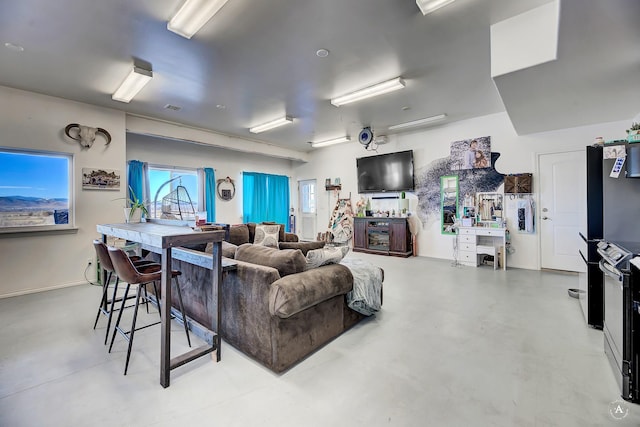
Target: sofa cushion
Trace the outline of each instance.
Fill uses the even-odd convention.
[[[238,247],[235,258],[237,260],[270,267],[277,269],[281,277],[297,273],[304,271],[306,264],[306,259],[300,250],[289,249],[283,250],[265,246],[249,244],[245,244]]]
[[[235,258],[235,254],[238,246],[228,242],[222,240],[221,244],[222,256],[229,258]],[[206,245],[204,252],[212,254],[213,243],[209,242]]]
[[[238,246],[247,243],[251,243],[249,231],[247,224],[237,224],[230,227],[229,233],[229,237],[228,242]]]
[[[306,257],[306,269],[312,269],[328,264],[338,264],[345,257],[349,250],[349,246],[344,245],[336,247],[330,246],[326,246],[322,248],[308,251]]]
[[[280,225],[265,225],[261,224],[261,225],[256,226],[254,241],[254,245],[259,245],[278,248],[278,241],[279,235]]]
[[[295,242],[290,242],[287,241],[283,242],[279,242],[279,249],[300,249],[305,257],[309,251],[315,249],[319,249],[325,246],[325,242],[323,241]]]
[[[332,264],[297,274],[284,277],[272,283],[269,292],[269,310],[271,314],[280,318],[287,318],[336,296],[346,294],[352,290],[353,282],[353,277],[349,269],[339,264]]]

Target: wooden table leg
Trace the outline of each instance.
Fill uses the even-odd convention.
[[[161,258],[161,300],[160,304],[161,322],[161,336],[160,379],[160,384],[165,388],[169,387],[170,383],[170,357],[171,309],[171,268],[172,264],[171,259],[171,248],[163,248]]]
[[[213,302],[216,308],[215,313],[211,315],[216,317],[212,320],[211,329],[216,332],[215,342],[216,346],[216,360],[218,363],[221,359],[221,312],[222,310],[221,305],[222,301],[221,294],[222,274],[221,261],[221,242],[213,242],[212,258],[213,262],[212,273],[212,292]]]

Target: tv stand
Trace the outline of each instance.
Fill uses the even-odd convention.
[[[413,253],[411,236],[406,218],[354,217],[354,238],[353,251],[393,256],[408,257]]]

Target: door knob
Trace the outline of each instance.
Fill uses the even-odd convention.
[[[544,216],[540,219],[545,220],[550,220],[552,219],[546,216]]]

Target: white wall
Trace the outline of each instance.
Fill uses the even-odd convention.
[[[126,160],[138,160],[154,164],[194,168],[211,167],[215,169],[216,180],[229,176],[235,181],[236,191],[235,198],[227,202],[216,198],[216,222],[235,224],[242,222],[242,171],[292,176],[292,161],[278,158],[268,157],[258,154],[250,154],[218,148],[200,144],[184,142],[134,134],[127,134]],[[296,184],[294,180],[290,178],[292,205],[295,206]]]
[[[2,277],[0,284],[0,296],[7,296],[85,283],[84,273],[88,257],[96,257],[91,241],[97,237],[96,224],[123,221],[122,203],[113,199],[125,196],[124,192],[81,190],[81,171],[83,167],[114,169],[125,172],[125,114],[121,112],[0,86],[0,146],[46,150],[74,154],[75,224],[78,228],[77,232],[69,234],[39,233],[0,235],[0,270]],[[69,122],[107,129],[113,138],[111,144],[105,147],[103,138],[99,137],[91,149],[81,149],[80,144],[64,136],[64,128]],[[92,267],[88,272],[88,278],[95,278],[95,273]]]
[[[379,147],[378,154],[413,149],[415,169],[428,165],[433,160],[449,156],[450,142],[484,136],[491,136],[492,151],[502,153],[496,164],[496,169],[501,173],[534,173],[534,191],[538,191],[536,171],[537,153],[546,153],[579,150],[592,143],[596,136],[603,136],[605,140],[624,138],[629,121],[613,122],[543,133],[517,136],[505,112],[436,127],[392,136],[389,143]],[[357,191],[356,158],[371,155],[356,142],[333,146],[316,150],[311,154],[309,163],[295,166],[294,170],[296,179],[318,179],[319,188],[323,188],[325,178],[341,177],[342,186],[341,197],[348,197],[350,191],[353,205],[359,198]],[[453,237],[441,235],[439,217],[428,218],[418,237],[419,256],[424,256],[449,259],[453,259]],[[512,233],[512,245],[516,250],[508,259],[508,266],[532,269],[538,269],[538,233],[532,235]],[[318,231],[322,231],[328,222],[330,211],[327,206],[332,207],[335,200],[332,194],[321,189],[318,192]],[[415,197],[411,204],[411,210],[415,210]]]

